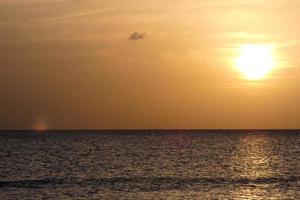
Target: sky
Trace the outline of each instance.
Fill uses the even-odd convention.
[[[300,128],[300,56],[300,30],[299,26],[300,12],[300,2],[296,0],[167,0],[140,1],[135,0],[0,0],[0,129],[186,129],[275,128]],[[272,45],[276,66],[264,80],[248,80],[243,77],[234,62],[242,46],[248,44]]]

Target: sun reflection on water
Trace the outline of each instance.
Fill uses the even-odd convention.
[[[239,144],[238,150],[236,157],[239,161],[240,169],[240,175],[243,177],[251,179],[255,179],[265,177],[270,177],[274,174],[270,165],[270,160],[272,152],[271,151],[270,153],[268,136],[264,135],[259,135],[255,137],[250,137],[246,136],[242,137]]]
[[[265,196],[269,196],[269,189],[273,187],[273,183],[264,180],[272,180],[272,178],[276,178],[276,173],[274,170],[276,163],[280,162],[280,158],[273,153],[272,149],[272,145],[274,145],[274,141],[267,135],[260,134],[258,135],[246,135],[242,136],[239,142],[238,149],[234,156],[233,161],[238,163],[239,167],[236,172],[237,176],[241,179],[249,180],[253,182],[248,185],[241,184],[241,186],[235,188],[235,193],[232,195],[239,199],[260,199],[259,197]],[[273,192],[272,197],[279,197],[283,194],[279,191],[274,195],[274,189]]]

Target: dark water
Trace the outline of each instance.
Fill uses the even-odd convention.
[[[197,132],[181,131],[157,132],[146,131],[142,132],[118,132],[106,133],[86,132],[72,133],[68,132],[36,133],[0,133],[0,199],[93,199],[253,199],[300,199],[300,135],[296,132],[255,132],[250,131],[236,132]]]

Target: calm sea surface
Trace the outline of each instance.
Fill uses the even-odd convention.
[[[124,131],[107,133],[89,131],[91,132],[64,132],[40,133],[4,132],[0,133],[0,200],[12,199],[58,199],[63,200],[74,199],[216,199],[300,199],[300,135],[296,132],[234,132],[174,131],[157,132],[152,131],[128,132]]]

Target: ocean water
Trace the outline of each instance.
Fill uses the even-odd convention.
[[[205,199],[300,199],[300,135],[295,131],[183,131],[117,131],[107,132],[95,131],[73,132],[64,131],[36,133],[26,132],[0,132],[0,200],[31,199],[57,199],[62,200],[77,199]]]

